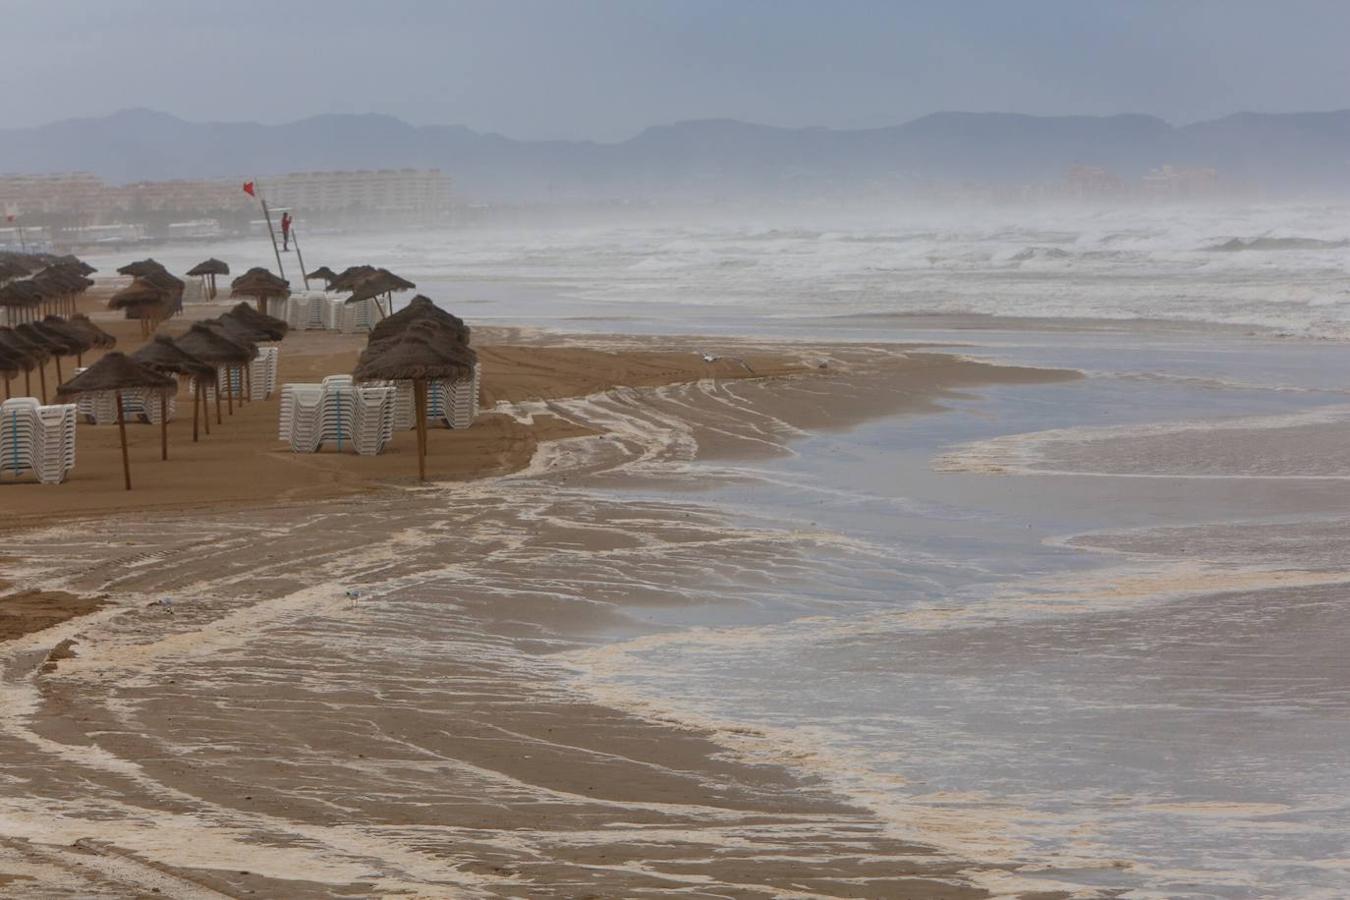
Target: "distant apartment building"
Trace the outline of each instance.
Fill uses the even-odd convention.
[[[1181,167],[1170,165],[1166,165],[1151,171],[1140,180],[1145,197],[1164,199],[1184,199],[1208,196],[1214,194],[1218,186],[1218,177],[1216,169],[1204,167]]]
[[[1084,165],[1073,165],[1066,174],[1066,185],[1070,195],[1079,198],[1091,198],[1118,195],[1125,190],[1125,182],[1121,178],[1103,167]]]
[[[203,217],[256,213],[256,201],[242,190],[243,179],[189,179],[109,185],[93,174],[80,172],[43,175],[0,175],[0,213],[31,223],[54,222],[66,229],[179,217],[195,221]],[[301,172],[256,179],[272,207],[289,207],[299,216],[311,221],[352,217],[435,219],[448,214],[451,204],[451,179],[439,170],[392,169],[324,172]]]
[[[373,170],[292,173],[258,180],[271,205],[295,209],[298,214],[317,215],[351,213],[395,214],[415,217],[432,216],[449,211],[451,204],[451,179],[438,169],[383,169]]]
[[[96,176],[90,173],[70,173],[34,175],[0,175],[0,210],[7,216],[45,216],[74,214],[95,217],[105,214],[113,208],[113,198],[109,195],[107,186]]]

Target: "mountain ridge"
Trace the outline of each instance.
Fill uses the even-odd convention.
[[[101,117],[70,118],[32,127],[0,129],[0,171],[14,173],[91,172],[113,183],[180,178],[224,178],[323,169],[438,167],[452,176],[462,197],[505,202],[556,199],[698,199],[785,192],[810,196],[904,189],[942,183],[1013,185],[1056,181],[1074,164],[1102,166],[1129,180],[1165,164],[1214,167],[1222,178],[1267,190],[1350,189],[1350,109],[1299,113],[1241,113],[1179,126],[1147,114],[1039,116],[1019,113],[940,111],[895,125],[864,129],[774,126],[725,118],[694,119],[651,126],[622,141],[523,140],[454,124],[416,126],[386,114],[319,114],[280,124],[217,121],[195,122],[153,109],[132,106]]]

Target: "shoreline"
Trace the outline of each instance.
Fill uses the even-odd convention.
[[[24,523],[10,535],[29,552],[29,578],[43,568],[72,590],[107,588],[111,598],[100,616],[71,620],[49,631],[74,653],[44,675],[36,669],[43,632],[0,650],[1,689],[26,695],[36,711],[0,730],[0,743],[28,734],[72,748],[66,763],[97,783],[127,778],[76,747],[89,746],[136,765],[135,781],[154,785],[151,822],[174,809],[269,832],[268,850],[237,876],[202,863],[213,854],[222,869],[239,851],[226,831],[192,851],[151,824],[110,828],[77,808],[88,799],[49,789],[61,812],[45,826],[21,813],[51,853],[45,864],[72,878],[59,846],[83,830],[140,865],[216,890],[330,897],[335,877],[382,890],[442,888],[513,897],[513,889],[641,891],[682,884],[695,873],[752,893],[798,890],[807,882],[833,895],[879,896],[921,890],[930,897],[979,897],[959,863],[885,836],[873,818],[796,772],[728,761],[710,733],[652,722],[562,694],[547,657],[560,650],[598,645],[588,633],[644,604],[681,602],[657,589],[642,596],[542,595],[527,562],[537,552],[567,585],[570,548],[619,555],[638,552],[625,504],[586,512],[575,483],[604,486],[620,474],[633,483],[698,459],[782,452],[797,432],[841,427],[878,415],[935,411],[944,398],[981,385],[1066,380],[1074,373],[992,366],[955,356],[888,349],[892,370],[849,371],[843,366],[784,377],[703,380],[604,390],[578,398],[512,398],[515,419],[552,415],[586,429],[538,442],[526,463],[510,472],[413,491],[385,485],[322,499],[291,497],[281,503],[203,501],[178,508],[94,513],[119,524],[116,540],[80,540],[82,515]],[[315,649],[420,620],[431,631],[447,627],[445,615],[455,622],[457,654],[468,653],[467,669],[438,653],[403,660],[453,682],[422,717],[458,710],[456,721],[481,719],[478,737],[416,739],[471,782],[497,772],[477,788],[492,796],[515,784],[485,810],[435,826],[463,829],[475,851],[426,868],[381,837],[388,875],[364,881],[328,816],[294,792],[294,779],[263,777],[244,804],[225,789],[239,763],[202,748],[186,770],[154,747],[172,707],[205,737],[218,726],[196,715],[244,686],[228,662],[246,644],[264,655],[249,667],[281,673],[295,667],[266,650],[337,629]],[[677,556],[726,527],[666,504],[643,503],[643,532]],[[568,814],[540,825],[509,811],[535,793]],[[36,870],[8,833],[0,843],[0,876]],[[269,705],[298,703],[323,718],[299,686],[269,679]],[[504,726],[536,751],[481,754]],[[371,809],[359,821],[412,828],[419,814]],[[270,727],[227,712],[223,725],[250,742]],[[379,597],[354,604],[338,599],[342,583],[369,584]],[[579,840],[581,822],[588,833],[627,821],[628,837]],[[371,677],[398,691],[407,675],[376,667]],[[205,682],[199,695],[181,696],[179,670]],[[304,738],[287,757],[294,768],[317,749]],[[171,616],[153,604],[166,591],[178,597]],[[445,530],[457,517],[474,524],[467,535]],[[528,854],[515,844],[524,827],[534,836]],[[326,737],[379,750],[379,740]],[[128,732],[130,712],[155,726]],[[304,731],[304,723],[279,719],[272,728]],[[711,849],[728,841],[740,849],[720,858]],[[251,796],[270,796],[261,820]],[[588,787],[573,780],[589,769],[598,780]],[[505,706],[474,694],[516,696]],[[465,695],[452,685],[463,679],[478,686]],[[389,734],[418,723],[388,721]],[[460,575],[446,582],[444,557]],[[566,516],[531,513],[563,506]],[[490,834],[518,836],[502,845]],[[354,555],[331,557],[344,544]]]

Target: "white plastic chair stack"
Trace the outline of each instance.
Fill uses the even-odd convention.
[[[433,381],[428,384],[428,417],[434,419],[443,419],[451,429],[469,428],[476,418],[478,411],[477,399],[480,376],[480,366],[476,362],[471,378],[456,379],[451,381]]]
[[[42,406],[34,398],[14,398],[0,404],[0,473],[7,471],[17,474],[30,470],[41,483],[61,483],[74,467],[77,410],[74,404]]]
[[[141,420],[154,424],[159,424],[161,408],[159,397],[148,392],[143,393],[138,391],[123,391],[124,412],[129,421],[133,421],[131,412],[128,408],[128,400],[132,400],[139,409],[137,415]],[[175,396],[169,396],[165,408],[169,422],[174,421],[176,414],[176,400]]]
[[[377,317],[374,300],[367,300],[358,303],[350,304],[340,301],[335,323],[337,330],[343,333],[356,333],[369,331],[375,323]]]
[[[324,390],[322,385],[312,384],[286,384],[281,391],[279,438],[289,443],[292,451],[308,453],[316,452],[322,442],[321,416],[324,403]]]
[[[280,349],[275,346],[259,346],[259,356],[250,363],[249,375],[250,399],[255,400],[267,400],[276,390],[278,355]]]
[[[322,425],[322,441],[335,443],[337,451],[351,448],[353,423],[355,415],[356,391],[350,375],[335,375],[324,378],[322,384],[324,394],[321,417]]]
[[[351,436],[351,444],[357,453],[363,455],[376,455],[382,452],[392,439],[393,431],[394,387],[362,386],[355,389]]]
[[[355,386],[348,375],[326,377],[322,384],[286,384],[282,388],[278,439],[289,443],[293,452],[317,452],[327,443],[340,452],[349,451],[364,455],[375,455],[383,452],[393,436],[394,388],[386,386]]]

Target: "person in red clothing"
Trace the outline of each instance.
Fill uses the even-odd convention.
[[[283,212],[281,220],[281,227],[283,239],[283,252],[288,250],[290,232],[293,220],[288,212]]]

